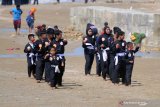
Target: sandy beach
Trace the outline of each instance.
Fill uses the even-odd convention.
[[[100,77],[96,76],[95,66],[95,62],[94,62],[91,76],[84,76],[84,59],[83,55],[68,55],[66,58],[67,62],[66,69],[64,76],[64,86],[56,90],[51,90],[47,83],[43,82],[38,85],[32,77],[31,79],[27,77],[27,68],[26,57],[24,57],[23,49],[28,40],[27,39],[28,28],[26,24],[25,19],[29,10],[34,5],[23,5],[22,9],[24,13],[22,16],[22,32],[20,36],[16,36],[12,37],[14,33],[12,22],[12,18],[8,11],[14,6],[0,6],[0,55],[9,55],[5,58],[0,57],[0,106],[3,107],[67,107],[116,107],[127,106],[120,103],[127,100],[132,101],[144,101],[148,104],[144,107],[151,107],[154,101],[156,103],[160,101],[160,83],[159,85],[160,77],[160,65],[159,67],[160,58],[156,57],[150,58],[136,57],[135,64],[133,72],[132,87],[126,87],[122,85],[118,86],[113,85],[109,80],[105,81]],[[132,5],[106,4],[100,2],[96,4],[89,4],[85,5],[81,3],[76,3],[50,4],[43,4],[36,6],[37,10],[36,17],[36,21],[35,25],[46,23],[44,24],[51,26],[58,25],[62,29],[66,29],[70,27],[70,7],[93,5],[98,5],[123,8],[128,8]],[[69,43],[66,48],[66,53],[72,53],[77,47],[81,47],[81,39],[71,39],[68,37],[66,38],[69,39]],[[142,5],[141,9],[153,11],[154,10],[160,11],[159,4],[152,5],[154,4],[132,4],[133,8],[138,8]],[[21,55],[23,57],[17,56],[10,58],[9,54],[10,55]],[[131,107],[138,107],[138,106],[131,105]],[[14,50],[9,50],[12,48]],[[127,107],[130,107],[128,104]]]

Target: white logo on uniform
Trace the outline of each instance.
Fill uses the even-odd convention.
[[[63,42],[60,42],[60,45],[63,45]]]
[[[124,46],[125,45],[123,41],[122,46]]]

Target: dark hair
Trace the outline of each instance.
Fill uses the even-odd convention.
[[[60,30],[56,30],[55,33],[56,36],[61,34],[63,32]]]
[[[120,31],[122,30],[118,27],[114,27],[113,30],[114,35],[115,34],[119,32]]]
[[[134,44],[131,42],[127,42],[127,48],[130,48],[128,47]]]
[[[104,34],[106,34],[106,29],[108,29],[109,28],[110,29],[110,27],[106,26],[103,29]],[[110,30],[110,31],[112,31]],[[111,32],[110,33],[111,33]]]
[[[108,26],[108,22],[105,22],[104,25],[106,28]]]
[[[46,30],[42,30],[41,32],[40,30],[40,36],[43,36],[41,35],[46,34]]]
[[[34,34],[28,34],[28,39],[30,39],[30,37],[34,37]]]
[[[52,46],[50,47],[49,48],[49,52],[52,48],[56,50],[56,47]]]
[[[16,8],[20,8],[20,5],[16,5]]]
[[[52,28],[48,28],[46,32],[48,34],[54,34],[54,29]]]
[[[89,36],[88,31],[91,30],[93,35],[93,30],[91,28],[87,28],[89,29],[86,29],[86,34],[88,37],[88,34]]]

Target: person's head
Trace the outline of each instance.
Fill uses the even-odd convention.
[[[35,13],[37,9],[33,7],[30,9],[30,11],[33,15]]]
[[[118,27],[114,27],[113,30],[114,35],[114,39],[117,39],[118,37],[118,33],[122,30]]]
[[[42,24],[42,30],[46,30],[46,24]]]
[[[20,9],[20,5],[16,5],[16,8],[19,9]]]
[[[89,28],[86,32],[87,36],[92,36],[93,34],[93,32],[91,28]]]
[[[47,36],[49,39],[53,39],[54,35],[54,29],[52,28],[48,28],[47,31]]]
[[[55,30],[59,30],[58,26],[56,24],[54,27]]]
[[[35,41],[34,34],[29,34],[28,36],[28,40],[33,43]]]
[[[41,31],[40,34],[40,39],[44,39],[48,36],[46,36],[46,31]]]
[[[121,31],[119,31],[118,34],[118,39],[120,40],[124,40],[125,34],[125,32]]]
[[[56,54],[56,48],[55,47],[51,47],[50,49],[50,53],[52,56]]]
[[[127,50],[133,50],[134,48],[134,46],[132,42],[127,42]]]
[[[103,30],[105,31],[103,31],[105,35],[106,34],[111,34],[111,32],[110,27],[107,26],[106,28],[105,26]]]
[[[104,27],[108,27],[108,22],[105,22],[104,25]]]
[[[58,30],[56,30],[55,33],[56,40],[57,38],[58,40],[62,38],[62,31]]]

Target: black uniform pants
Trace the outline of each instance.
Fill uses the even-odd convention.
[[[28,77],[31,77],[31,73],[35,79],[35,77],[36,65],[34,63],[33,65],[29,64],[28,65]]]
[[[86,59],[85,66],[85,75],[90,74],[91,73],[91,69],[94,59],[94,54],[85,54],[85,61]]]
[[[50,79],[51,85],[50,83],[51,87],[55,87],[57,85],[58,81],[59,73],[56,73],[55,71],[55,67],[53,67],[52,69],[51,67],[50,74]]]
[[[50,81],[50,67],[51,65],[49,64],[51,63],[46,61],[45,64],[45,81],[48,82]]]
[[[131,83],[132,72],[133,68],[133,64],[126,64],[126,85],[130,85]]]
[[[115,66],[114,73],[113,71],[112,78],[112,82],[115,83],[119,83],[119,77],[122,78],[122,83],[125,83],[125,79],[126,67],[125,59],[124,61],[123,58],[118,57],[118,62]]]
[[[59,72],[58,81],[58,85],[62,85],[62,81],[63,75],[65,71],[65,57],[62,57],[62,61],[60,65],[59,66],[60,74]],[[63,67],[62,65],[63,62]]]
[[[96,74],[99,76],[101,76],[101,64],[100,57],[100,53],[97,53],[96,56]]]
[[[39,2],[38,0],[34,0],[34,4],[33,2],[34,6],[36,3],[38,6]]]
[[[43,78],[43,76],[45,64],[44,60],[40,60],[36,61],[36,80],[42,80]]]
[[[112,73],[114,72],[115,64],[115,60],[114,62],[115,55],[111,54],[110,53],[109,60],[110,58],[109,63],[109,74],[111,81],[112,79]]]
[[[100,61],[101,64],[102,76],[105,80],[106,78],[106,77],[109,73],[109,65],[108,61],[109,63],[109,58],[106,59],[108,60],[104,61],[102,53],[102,51],[101,51],[100,55],[100,59],[101,63]],[[108,53],[107,52],[107,57],[108,57]]]

